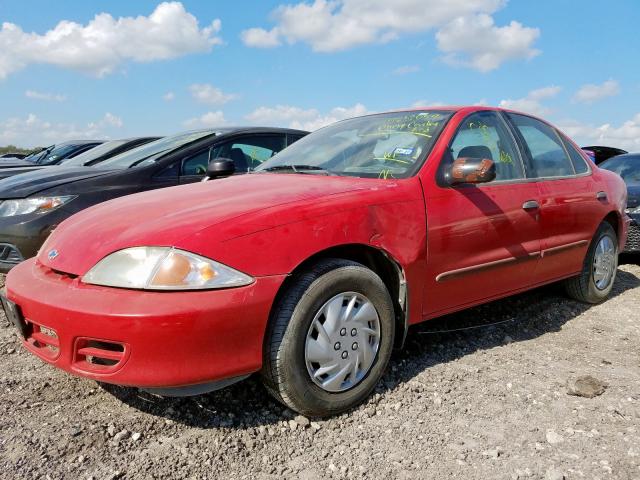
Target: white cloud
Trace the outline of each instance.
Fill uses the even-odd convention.
[[[110,113],[106,113],[101,119],[84,125],[79,125],[72,123],[46,121],[33,114],[29,114],[24,118],[14,117],[0,122],[0,144],[11,144],[26,147],[44,146],[72,139],[108,139],[117,134],[117,130],[123,126],[122,119]]]
[[[269,31],[259,28],[252,28],[241,32],[241,39],[245,45],[256,48],[273,48],[281,45],[278,32],[276,29]]]
[[[621,148],[633,152],[640,152],[640,113],[638,113],[632,118],[617,126],[607,123],[599,125],[592,125],[574,121],[559,122],[559,128],[573,139],[577,141],[579,145],[601,145]]]
[[[407,65],[396,68],[392,73],[395,75],[405,75],[413,73],[420,71],[420,66],[416,65]]]
[[[203,114],[203,115],[189,119],[183,122],[183,125],[188,128],[203,128],[218,127],[223,125],[227,122],[222,111],[218,110],[219,111],[211,111]]]
[[[531,47],[540,34],[540,29],[525,27],[520,23],[512,20],[508,26],[500,27],[495,26],[493,18],[485,13],[478,15],[458,18],[443,27],[436,35],[439,49],[447,54],[442,59],[449,64],[470,67],[482,72],[487,72],[497,68],[506,61],[522,58],[530,59],[540,54],[539,50]]]
[[[432,107],[434,107],[445,106],[446,104],[442,102],[434,101],[430,101],[421,99],[414,102],[410,105],[410,108]]]
[[[575,102],[586,103],[591,103],[604,98],[617,95],[620,91],[619,83],[611,78],[600,85],[590,84],[583,85],[576,93],[573,98]]]
[[[0,31],[0,80],[32,63],[43,63],[76,70],[97,76],[103,76],[112,72],[125,61],[146,62],[169,59],[192,53],[210,51],[213,46],[223,42],[217,35],[221,27],[221,21],[216,19],[208,26],[200,29],[197,19],[178,2],[163,2],[148,16],[113,18],[109,13],[100,13],[85,25],[63,20],[45,34],[27,33],[14,23],[4,22]]]
[[[119,128],[123,126],[123,122],[121,118],[112,114],[108,111],[101,120],[97,122],[88,124],[91,127],[98,128],[102,128],[108,126]]]
[[[24,95],[28,98],[38,100],[49,101],[62,102],[67,99],[66,95],[41,92],[30,90],[26,90]]]
[[[174,92],[170,91],[166,93],[165,93],[162,98],[166,101],[171,101],[175,99],[175,95]]]
[[[256,125],[273,126],[286,126],[299,129],[312,131],[340,120],[370,113],[364,105],[358,103],[351,107],[336,107],[324,114],[316,109],[303,109],[299,107],[284,105],[279,105],[275,107],[259,107],[244,118]]]
[[[499,106],[505,108],[541,116],[546,115],[551,111],[548,107],[544,106],[541,101],[555,96],[561,91],[561,87],[557,86],[549,86],[530,91],[525,97],[517,99],[506,99],[500,101]]]
[[[222,105],[238,97],[234,94],[226,94],[220,89],[210,84],[193,84],[188,88],[193,98],[201,103],[212,105]]]
[[[439,47],[446,53],[448,61],[486,71],[496,68],[504,61],[517,58],[530,58],[540,52],[530,47],[539,35],[538,29],[525,27],[516,21],[504,27],[495,26],[491,15],[506,4],[506,0],[315,0],[311,3],[304,2],[279,6],[270,14],[276,26],[268,30],[263,28],[251,28],[242,32],[241,37],[246,46],[272,49],[283,44],[307,43],[316,52],[335,52],[363,45],[389,42],[405,35],[441,29],[437,34]]]

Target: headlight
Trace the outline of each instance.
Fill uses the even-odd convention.
[[[0,217],[4,217],[34,213],[45,213],[55,209],[71,201],[76,196],[54,196],[50,197],[38,197],[21,199],[5,200],[0,203]]]
[[[182,290],[227,288],[248,285],[255,280],[250,276],[207,258],[185,251],[169,247],[132,247],[112,253],[100,261],[81,278],[84,283],[125,288],[159,290]]]

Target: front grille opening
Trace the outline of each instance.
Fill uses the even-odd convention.
[[[56,331],[51,328],[30,322],[31,326],[31,332],[26,341],[31,344],[31,346],[37,349],[45,357],[52,359],[57,358],[60,352],[60,343]]]
[[[0,262],[15,264],[22,262],[24,259],[18,248],[14,245],[6,243],[0,243]]]
[[[635,225],[631,224],[629,228],[628,233],[627,242],[625,246],[625,251],[640,251],[640,225]]]
[[[73,279],[78,278],[78,275],[65,272],[58,270],[52,268],[51,271],[56,274],[66,278]]]
[[[81,369],[97,372],[101,372],[111,370],[120,364],[124,358],[125,352],[125,345],[120,343],[93,339],[83,338],[85,339],[79,339],[76,345],[76,365]]]

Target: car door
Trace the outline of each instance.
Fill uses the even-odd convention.
[[[598,188],[588,166],[580,154],[574,151],[572,157],[566,148],[572,147],[569,143],[565,144],[556,130],[542,121],[525,115],[508,113],[508,117],[524,144],[524,157],[528,167],[529,175],[537,180],[540,196],[541,258],[538,268],[537,276],[545,282],[561,278],[580,271],[591,239],[601,219],[602,200],[597,197]]]
[[[539,199],[536,183],[527,181],[520,152],[511,131],[501,115],[493,111],[482,111],[471,114],[460,123],[440,164],[438,186],[425,192],[428,230],[427,279],[425,285],[423,314],[428,317],[481,301],[501,296],[530,286],[537,281],[534,275],[540,252],[540,230],[536,206]],[[455,159],[464,157],[488,158],[496,164],[496,180],[484,184],[448,186],[443,180],[444,172]]]

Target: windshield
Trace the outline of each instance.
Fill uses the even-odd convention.
[[[115,141],[110,141],[97,146],[75,157],[64,162],[64,166],[82,166],[96,159],[125,144],[127,140],[113,140]]]
[[[98,163],[94,168],[117,169],[125,169],[140,166],[144,166],[155,163],[160,157],[178,148],[208,136],[217,134],[212,130],[200,130],[198,131],[191,131],[167,137],[145,144],[141,146],[125,152],[103,162]]]
[[[389,113],[366,116],[342,121],[316,131],[298,141],[261,165],[255,171],[275,171],[291,173],[318,173],[375,178],[405,178],[414,174],[427,156],[452,111],[410,111]]]
[[[627,184],[640,185],[640,155],[636,155],[630,156],[624,155],[620,156],[614,157],[606,161],[599,165],[600,168],[606,169],[616,173],[622,177]]]
[[[66,157],[78,149],[80,147],[74,144],[72,145],[61,145],[56,147],[50,152],[36,160],[36,163],[40,165],[50,165],[58,162]]]
[[[33,163],[37,163],[40,157],[44,156],[47,152],[52,150],[56,146],[52,145],[51,146],[44,148],[32,153],[23,159],[25,160]]]

